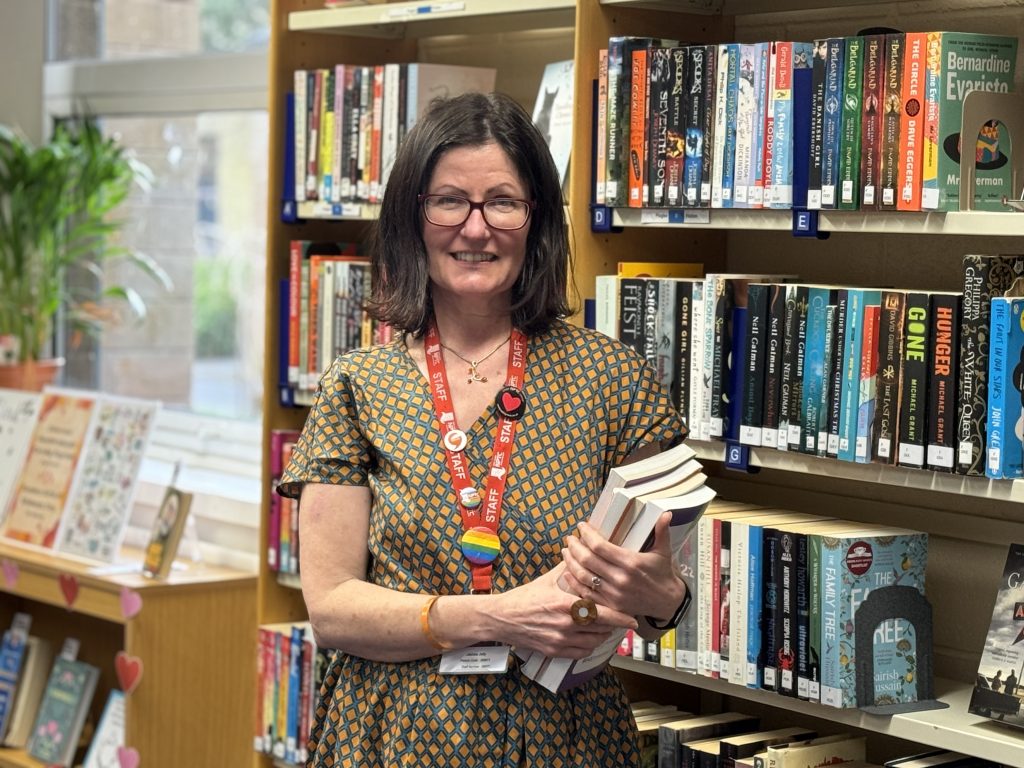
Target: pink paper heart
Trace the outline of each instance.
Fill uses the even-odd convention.
[[[68,608],[72,607],[77,599],[79,591],[79,584],[76,577],[69,574],[61,573],[59,576],[59,585]]]
[[[13,589],[17,583],[20,572],[19,566],[14,562],[7,559],[2,560],[2,567],[5,583],[9,589]]]
[[[118,747],[117,754],[120,768],[138,768],[140,761],[140,757],[138,751],[132,747]]]
[[[126,586],[122,588],[120,595],[120,602],[122,614],[125,619],[130,619],[137,615],[142,609],[142,598],[140,594]]]
[[[143,663],[140,658],[132,656],[124,651],[119,651],[115,658],[115,668],[118,680],[122,689],[125,694],[130,694],[140,683],[143,672]]]

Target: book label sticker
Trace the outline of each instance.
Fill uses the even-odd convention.
[[[510,645],[498,644],[500,645],[476,645],[447,652],[442,655],[439,667],[440,674],[502,674],[507,671],[510,651]]]

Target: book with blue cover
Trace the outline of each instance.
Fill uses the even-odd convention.
[[[837,191],[841,142],[841,125],[843,109],[843,99],[845,48],[845,39],[840,37],[828,38],[824,90],[824,107],[822,145],[822,172],[821,207],[825,209],[833,209],[837,207]]]
[[[1021,405],[1024,394],[1024,297],[993,297],[991,304],[991,329],[989,359],[989,397],[987,425],[987,452],[986,475],[995,479],[1024,477],[1024,410]]]
[[[62,656],[55,660],[46,686],[27,749],[29,755],[47,765],[59,765],[69,767],[72,763],[99,677],[99,668],[81,661],[69,659]]]

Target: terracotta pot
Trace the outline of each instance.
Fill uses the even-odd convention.
[[[44,386],[53,383],[56,379],[64,365],[64,358],[55,358],[44,360],[27,362],[10,365],[0,365],[0,388],[17,389],[33,391],[41,391]]]

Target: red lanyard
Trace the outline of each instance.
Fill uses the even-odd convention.
[[[425,337],[426,360],[435,413],[462,519],[464,532],[461,543],[464,556],[470,563],[474,593],[485,593],[491,590],[492,563],[501,550],[498,531],[507,473],[511,462],[516,424],[523,411],[522,393],[527,347],[526,335],[514,328],[510,340],[506,383],[498,395],[500,415],[483,499],[471,482],[464,452],[467,442],[466,434],[458,428],[443,359],[439,333],[433,323],[428,327]],[[516,409],[506,407],[510,400],[518,400]]]

